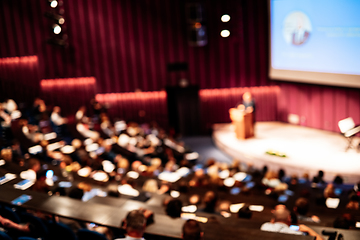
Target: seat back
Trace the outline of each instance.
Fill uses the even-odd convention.
[[[49,234],[48,238],[52,240],[65,240],[63,239],[70,240],[77,240],[77,238],[74,232],[66,225],[61,223],[51,222],[48,224],[48,228]]]
[[[20,212],[19,215],[22,223],[30,223],[30,229],[31,231],[29,236],[35,238],[44,238],[46,237],[48,233],[48,229],[44,223],[41,219],[29,213],[25,212]]]
[[[93,231],[86,229],[79,229],[77,233],[78,240],[90,240],[88,239],[97,240],[107,240],[106,236],[95,231]]]
[[[0,231],[0,240],[12,240],[12,239],[9,235],[4,232]]]
[[[342,134],[343,133],[344,133],[351,129],[355,127],[355,125],[354,120],[350,117],[347,118],[342,120],[341,119],[338,123],[339,128]]]

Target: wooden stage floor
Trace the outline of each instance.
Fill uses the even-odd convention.
[[[324,171],[324,179],[329,182],[333,180],[336,175],[342,176],[345,183],[355,183],[360,181],[360,153],[354,148],[345,151],[348,143],[346,139],[339,133],[331,132],[278,122],[257,122],[255,126],[255,137],[244,140],[237,140],[232,124],[215,124],[213,127],[213,139],[216,146],[234,158],[246,163],[252,162],[255,167],[261,168],[266,165],[268,169],[277,171],[281,168],[285,170],[286,175],[296,174],[300,177],[307,172],[311,178],[317,174],[320,169]],[[286,157],[282,157],[266,154],[270,150],[286,154]],[[360,141],[360,137],[353,138],[353,146],[357,146]]]

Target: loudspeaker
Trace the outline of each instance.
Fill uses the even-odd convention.
[[[198,3],[190,3],[186,5],[186,12],[188,27],[188,42],[190,46],[205,46],[208,42],[206,23],[206,20],[204,8],[202,4]]]
[[[205,20],[204,8],[203,8],[202,4],[198,3],[190,3],[186,5],[186,9],[187,21],[189,24],[193,24],[197,22],[204,22]]]

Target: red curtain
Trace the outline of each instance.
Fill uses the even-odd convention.
[[[156,91],[154,92],[145,92],[123,93],[99,94],[96,95],[96,100],[104,105],[108,107],[109,115],[113,118],[118,118],[130,121],[134,121],[140,123],[147,123],[155,121],[163,127],[166,128],[168,124],[166,92],[164,91]]]
[[[82,77],[80,78],[51,79],[43,79],[40,84],[41,86],[42,97],[48,105],[53,105],[60,106],[62,110],[62,114],[67,115],[74,115],[81,106],[85,106],[89,107],[91,99],[95,97],[96,91],[96,79],[93,77]]]
[[[27,103],[31,102],[35,97],[39,96],[39,65],[37,56],[27,56],[23,57],[0,58],[0,97],[1,102],[6,99],[10,98],[15,100],[18,104],[23,103]]]

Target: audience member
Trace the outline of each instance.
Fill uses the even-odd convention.
[[[184,224],[182,228],[182,239],[187,240],[201,240],[203,237],[203,232],[199,223],[195,220],[189,219]]]
[[[105,159],[115,165],[113,171],[109,171],[110,181],[114,180],[108,190],[108,195],[119,197],[120,194],[137,196],[142,194],[136,184],[142,183],[147,178],[155,177],[164,170],[175,172],[179,166],[193,167],[189,163],[183,160],[184,155],[179,153],[179,149],[185,149],[182,145],[166,134],[164,130],[144,124],[128,123],[128,127],[123,120],[123,128],[118,131],[113,127],[109,118],[104,112],[100,114],[102,134],[95,130],[98,126],[94,124],[95,118],[87,118],[85,115],[86,107],[81,108],[76,115],[79,132],[83,133],[83,139],[79,134],[79,139],[73,139],[72,146],[76,149],[73,153],[66,155],[57,150],[47,151],[46,147],[52,142],[44,140],[44,132],[39,125],[45,126],[49,118],[46,111],[46,106],[43,100],[36,99],[31,117],[35,119],[29,124],[25,117],[21,120],[23,133],[32,141],[32,145],[39,142],[43,149],[43,153],[35,156],[49,165],[53,159],[60,160],[63,172],[77,171],[80,167],[79,163],[90,170],[88,177],[92,177],[95,170],[99,170]],[[224,173],[231,177],[241,170],[248,169],[247,173],[252,179],[256,187],[247,187],[246,181],[237,180],[235,186],[241,189],[241,194],[250,193],[249,195],[263,193],[265,189],[261,182],[270,190],[277,193],[284,192],[288,187],[284,179],[285,172],[281,170],[277,173],[269,170],[266,165],[262,172],[254,167],[252,163],[241,163],[235,160],[231,166],[224,163],[220,164],[214,159],[209,159],[205,167],[195,166],[189,176],[176,183],[163,182],[159,191],[158,180],[148,179],[143,186],[143,191],[162,193],[168,193],[170,189],[175,189],[180,191],[184,200],[185,194],[191,195],[188,203],[200,206],[202,197],[204,206],[201,210],[211,214],[220,209],[220,213],[226,212],[228,218],[230,203],[227,192],[220,192],[220,196],[227,196],[220,199],[216,191],[208,191],[204,195],[194,187],[200,187],[204,190],[213,189],[219,190],[223,185]],[[336,197],[333,184],[327,185],[323,193],[318,183],[324,183],[323,177],[324,173],[320,171],[313,181],[318,188],[307,190],[307,197],[296,200],[294,208],[295,220],[320,222],[316,216],[308,217],[309,202],[308,200],[315,191],[321,192],[321,199],[324,203],[326,197]],[[263,230],[296,234],[308,233],[317,238],[322,238],[305,225],[299,225],[299,231],[294,231],[289,228],[289,211],[282,205],[278,205],[274,211],[274,218],[271,223],[266,223],[260,228]],[[26,148],[21,149],[19,144],[15,143],[13,149],[1,148],[1,157],[7,161],[14,159],[14,153],[17,160],[12,162],[28,164],[29,169],[21,176],[35,180],[41,166],[39,160],[32,158],[25,157]],[[193,220],[185,222],[183,229],[183,239],[200,239],[202,235],[199,223]],[[173,218],[181,217],[182,203],[180,199],[173,199],[166,205],[166,213]],[[131,227],[131,221],[126,221],[127,239],[142,238],[145,227],[141,222],[135,227]],[[355,210],[359,208],[359,190],[360,184],[357,184],[350,196],[347,208]],[[334,226],[349,228],[355,226],[352,217],[343,216],[334,222]],[[80,200],[89,189],[87,184],[80,185],[76,189],[71,190],[69,196]],[[60,115],[60,107],[55,107],[50,118],[55,125],[68,123]],[[252,213],[246,205],[238,213],[238,217],[251,218]],[[131,169],[140,175],[139,180],[131,179],[127,176],[128,169],[131,162]],[[300,179],[293,175],[289,185],[300,185]],[[86,148],[90,144],[99,145],[98,149],[93,151]],[[192,229],[201,235],[185,234],[185,230],[191,233]],[[121,136],[126,141],[124,146],[120,145]],[[64,195],[66,190],[60,189],[57,194]],[[78,164],[77,169],[71,165],[72,160]],[[138,210],[143,214],[149,215],[147,211]],[[334,184],[342,184],[338,178]],[[218,199],[222,204],[217,208]],[[88,137],[92,138],[83,142],[82,140]],[[214,218],[213,213],[209,219]],[[1,112],[0,117],[5,115]],[[131,154],[131,158],[126,154]],[[27,162],[23,159],[29,159]]]
[[[324,172],[321,170],[319,170],[318,173],[318,175],[313,177],[313,178],[312,182],[316,184],[322,184],[326,182],[323,180]]]
[[[28,161],[28,170],[24,171],[20,173],[20,177],[24,179],[28,179],[34,181],[36,181],[38,172],[41,168],[40,161],[38,159],[34,158],[30,158]]]
[[[301,221],[314,222],[320,222],[320,218],[314,215],[313,215],[310,217],[307,216],[307,215],[309,208],[309,203],[308,199],[301,197],[296,200],[293,210],[297,217],[297,220]]]
[[[265,223],[261,226],[261,230],[265,231],[274,232],[284,233],[298,235],[303,235],[303,233],[307,233],[311,236],[317,237],[316,238],[316,240],[322,240],[322,237],[313,230],[310,228],[304,225],[299,225],[299,230],[294,230],[290,228],[291,219],[290,212],[284,205],[277,205],[273,211],[273,216],[274,218],[269,222]]]
[[[347,209],[356,210],[360,209],[359,208],[359,196],[353,193],[353,195],[352,193],[349,197],[349,201],[347,205],[346,206]]]
[[[324,197],[327,198],[334,198],[338,195],[335,194],[335,189],[333,184],[329,183],[324,190]]]
[[[117,240],[124,239],[139,240],[143,240],[143,236],[146,226],[146,218],[142,210],[131,210],[133,211],[129,212],[125,220],[124,221],[124,226],[123,226],[126,230],[126,237],[124,238],[120,238],[114,240]]]
[[[248,205],[245,206],[239,209],[238,213],[238,217],[240,218],[251,219],[252,215],[252,211],[250,210]]]
[[[214,213],[216,209],[218,199],[218,195],[213,191],[207,191],[205,195],[203,201],[205,205],[205,209],[204,207],[203,211],[209,213]]]
[[[166,204],[166,208],[165,211],[167,215],[173,218],[179,218],[181,215],[182,211],[182,207],[183,205],[181,200],[177,199],[172,199]]]
[[[348,214],[344,214],[336,218],[334,222],[333,221],[333,226],[334,228],[347,229],[354,229],[355,227],[356,221],[355,221],[353,216],[352,215],[347,213]]]

